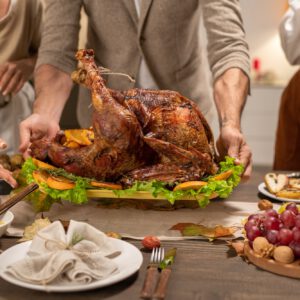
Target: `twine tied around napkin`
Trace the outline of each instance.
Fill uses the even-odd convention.
[[[6,272],[20,280],[35,284],[40,284],[44,285],[50,283],[55,282],[55,284],[77,284],[90,283],[94,280],[104,279],[113,273],[118,272],[118,267],[111,258],[121,253],[114,248],[111,240],[102,232],[87,223],[82,222],[78,222],[71,220],[66,234],[60,221],[56,221],[39,231],[34,238],[27,254],[25,258],[8,266]]]

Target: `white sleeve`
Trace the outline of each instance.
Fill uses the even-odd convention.
[[[281,42],[282,48],[285,54],[288,61],[293,65],[300,65],[300,0],[289,0],[290,7],[284,16],[281,22],[279,27],[279,31]]]

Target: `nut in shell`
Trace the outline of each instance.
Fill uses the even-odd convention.
[[[271,203],[270,201],[266,199],[262,199],[260,200],[259,200],[258,204],[258,208],[261,210],[265,210],[272,209],[273,207],[272,201]]]
[[[256,253],[263,257],[270,257],[273,255],[274,247],[275,249],[274,245],[270,244],[266,238],[262,237],[256,237],[253,243],[253,249],[255,252]]]
[[[287,246],[278,246],[274,251],[274,252],[273,256],[276,261],[282,263],[288,264],[293,262],[295,258],[293,252],[291,248]]]

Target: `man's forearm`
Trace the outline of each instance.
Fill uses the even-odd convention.
[[[220,128],[229,125],[234,127],[240,129],[241,125],[240,123],[242,111],[245,103],[249,88],[249,80],[242,70],[236,68],[232,68],[223,73],[217,80],[214,85],[214,97],[219,117]]]
[[[33,112],[35,113],[48,115],[51,118],[58,123],[60,119],[64,106],[70,94],[72,87],[72,81],[69,75],[50,65],[42,65],[35,71],[35,82],[36,100],[34,104],[34,108]]]

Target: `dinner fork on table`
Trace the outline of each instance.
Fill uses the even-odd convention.
[[[159,264],[163,261],[164,257],[164,248],[154,248],[152,251],[149,264],[148,265],[143,287],[140,296],[140,298],[145,299],[151,299],[154,292],[155,285],[158,274],[158,268]]]

